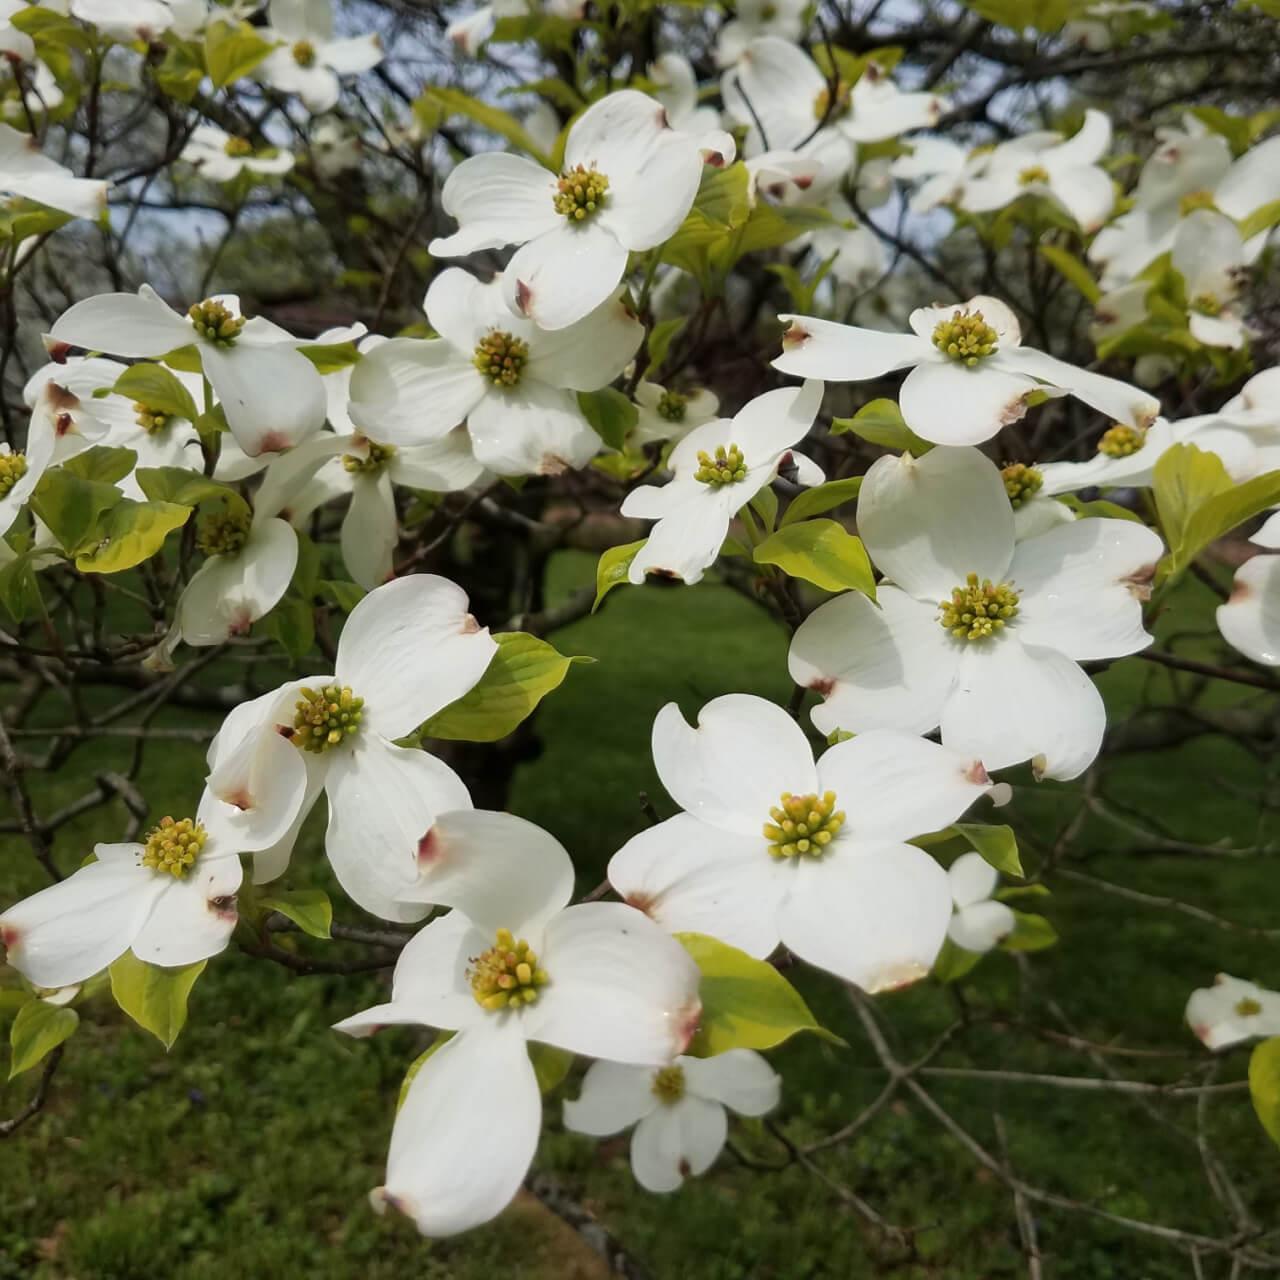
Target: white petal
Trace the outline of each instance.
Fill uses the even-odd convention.
[[[749,1049],[732,1049],[709,1058],[682,1057],[678,1063],[684,1071],[688,1090],[700,1097],[721,1103],[737,1113],[746,1116],[760,1116],[770,1111],[778,1104],[781,1088],[781,1078],[761,1055]]]
[[[1229,601],[1217,608],[1216,615],[1219,630],[1228,643],[1251,660],[1267,666],[1280,666],[1280,555],[1258,555],[1245,562],[1236,573]]]
[[[241,342],[226,350],[205,342],[200,344],[202,366],[224,409],[229,428],[247,455],[294,447],[322,426],[326,415],[326,397],[321,377],[311,361],[283,343],[258,345]]]
[[[1250,541],[1261,547],[1274,550],[1280,550],[1280,511],[1273,511],[1258,530],[1250,537]]]
[[[909,373],[900,390],[899,399],[903,417],[909,428],[925,439],[944,445],[975,445],[990,439],[1002,429],[1020,420],[1026,412],[1028,395],[1040,388],[1030,377],[1005,373],[982,362],[972,369],[957,361],[919,365]]]
[[[699,484],[681,485],[676,480],[661,490],[648,486],[633,490],[623,508],[624,514],[651,517],[659,514],[659,506],[666,508],[673,498],[681,500],[678,505],[663,511],[645,544],[633,559],[628,571],[629,581],[641,585],[650,571],[680,579],[689,584],[696,584],[715,561],[724,542],[733,513],[739,504],[737,496],[711,491],[711,487]],[[748,501],[752,492],[741,496]]]
[[[967,907],[990,898],[998,885],[999,874],[976,850],[961,855],[949,866],[948,875],[954,905],[958,908]]]
[[[554,209],[557,176],[533,161],[505,152],[488,152],[465,159],[448,177],[441,196],[445,211],[457,220],[460,227],[453,235],[432,240],[427,248],[434,257],[460,256],[513,243],[519,244],[560,228],[565,218]]]
[[[1149,394],[1119,380],[1085,370],[1031,348],[1021,347],[1010,349],[1002,347],[990,360],[1003,372],[1017,373],[1040,379],[1052,386],[1061,388],[1115,421],[1126,425],[1145,428],[1154,422],[1160,411],[1160,402]]]
[[[352,479],[351,502],[341,530],[341,545],[344,563],[353,580],[367,591],[371,591],[390,578],[393,571],[393,553],[399,541],[395,506],[390,477],[385,471],[375,476],[354,475]]]
[[[562,1109],[565,1127],[575,1132],[596,1136],[608,1136],[625,1130],[661,1105],[652,1087],[654,1075],[653,1068],[632,1066],[599,1060],[592,1064],[583,1078],[578,1100],[566,1100]]]
[[[610,187],[607,200],[599,215],[599,223],[631,252],[643,252],[661,244],[676,233],[691,207],[699,187],[704,166],[697,139],[668,130],[655,143],[636,170],[610,175]]]
[[[319,60],[339,74],[356,74],[372,68],[382,61],[383,52],[379,38],[376,33],[325,42],[318,51]]]
[[[1061,524],[1071,523],[1077,516],[1068,505],[1045,495],[1043,491],[1014,509],[1015,538],[1018,543],[1047,532]]]
[[[741,124],[748,126],[749,145],[754,149],[792,150],[811,134],[818,124],[817,101],[826,83],[815,63],[791,41],[768,35],[750,41],[740,55],[737,67],[723,77],[721,87],[727,111]]]
[[[1243,258],[1243,242],[1233,219],[1213,210],[1201,209],[1191,213],[1179,223],[1171,255],[1171,265],[1182,275],[1189,300],[1206,292],[1224,303],[1238,291],[1231,274],[1242,266]]]
[[[525,375],[554,387],[582,391],[593,391],[609,384],[623,371],[644,338],[644,328],[618,296],[614,296],[581,320],[567,327],[552,331],[542,330],[531,336],[529,357]]]
[[[651,1192],[664,1193],[678,1190],[685,1176],[697,1176],[709,1169],[722,1149],[727,1136],[727,1116],[720,1104],[687,1094],[676,1102],[662,1105],[638,1123],[631,1144],[631,1166],[637,1182]]]
[[[983,901],[962,908],[953,915],[948,927],[948,936],[953,943],[965,950],[980,953],[984,953],[992,949],[1017,926],[1013,911],[1006,904],[996,901]]]
[[[469,435],[465,429],[457,428],[442,439],[429,444],[401,449],[390,461],[389,471],[394,483],[434,492],[452,492],[468,488],[484,475],[484,469],[474,456]]]
[[[593,219],[573,226],[560,217],[560,225],[523,245],[513,256],[502,278],[505,298],[513,313],[530,319],[543,329],[560,330],[582,319],[609,298],[620,282],[626,269],[628,252],[610,232]]]
[[[567,469],[577,469],[585,465],[601,448],[600,437],[590,428],[572,393],[529,378],[510,390],[494,389],[472,412],[468,420],[468,430],[476,459],[488,470],[500,475],[555,475]]]
[[[168,967],[184,966],[218,954],[225,949],[237,922],[235,894],[243,879],[240,858],[233,851],[215,850],[215,841],[211,836],[191,872],[181,879],[166,877],[169,881],[155,898],[150,915],[132,942],[132,951],[140,960]]]
[[[1106,171],[1094,165],[1088,165],[1052,172],[1049,187],[1053,196],[1075,220],[1086,235],[1097,231],[1108,218],[1115,204],[1115,183]]]
[[[1021,332],[1015,313],[1002,300],[986,295],[976,295],[962,304],[936,304],[914,310],[909,317],[909,324],[913,332],[928,343],[931,350],[935,350],[932,340],[937,325],[959,316],[972,315],[979,316],[996,331],[1000,349],[1020,346]]]
[[[574,122],[567,137],[564,156],[565,168],[595,168],[609,176],[611,184],[616,179],[634,175],[663,140],[671,135],[662,103],[633,89],[612,93],[597,101]]]
[[[1215,317],[1195,311],[1189,312],[1188,323],[1192,337],[1203,345],[1238,350],[1245,346],[1249,333],[1248,328],[1242,320],[1232,312],[1225,310]]]
[[[480,628],[468,610],[467,593],[446,578],[430,574],[415,574],[386,583],[363,598],[348,617],[337,648],[336,679],[365,700],[362,725],[392,740],[402,737],[476,685],[498,648],[486,628]]]
[[[425,296],[423,306],[430,324],[459,354],[470,361],[477,343],[492,329],[506,329],[527,340],[534,330],[513,323],[512,316],[503,298],[500,274],[483,283],[461,267],[447,268],[433,278]]]
[[[799,387],[787,387],[767,392],[752,399],[734,416],[729,434],[733,442],[738,444],[745,456],[749,467],[773,466],[778,456],[802,440],[811,428],[822,403],[824,387],[821,381],[809,380]]]
[[[837,125],[848,137],[860,142],[877,142],[896,137],[913,129],[929,127],[937,123],[947,104],[945,99],[926,92],[901,92],[886,78],[873,76],[865,71],[853,87],[851,97],[852,115]]]
[[[1264,205],[1280,198],[1280,139],[1273,137],[1249,149],[1233,163],[1214,191],[1215,202],[1220,210],[1236,219],[1242,219]]]
[[[789,326],[782,338],[782,353],[772,362],[775,369],[796,376],[839,382],[869,380],[935,358],[937,354],[931,344],[912,334],[893,334],[841,324],[809,316],[780,315],[778,319]]]
[[[143,286],[137,295],[122,293],[97,295],[74,305],[59,318],[49,335],[54,339],[90,350],[107,351],[117,355],[133,357],[159,356],[194,341],[194,331],[186,320],[166,304],[147,286]]]

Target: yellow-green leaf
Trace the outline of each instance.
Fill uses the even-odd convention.
[[[139,503],[129,499],[123,499],[109,510],[95,531],[96,542],[75,557],[76,568],[83,572],[115,573],[132,567],[148,559],[158,551],[169,533],[185,524],[191,513],[190,507],[164,502]]]
[[[192,988],[207,965],[205,960],[181,967],[167,968],[140,961],[131,951],[127,951],[109,967],[111,992],[119,1007],[142,1028],[156,1036],[167,1049],[173,1045],[186,1022],[188,999]]]
[[[132,471],[137,461],[136,451],[128,448],[95,445],[65,461],[62,465],[65,470],[85,480],[113,485]]]
[[[361,354],[353,341],[337,343],[302,344],[297,349],[298,353],[309,359],[322,375],[353,366],[361,359]]]
[[[968,951],[946,938],[931,971],[934,978],[943,983],[955,982],[969,973],[982,958],[983,953]]]
[[[500,108],[475,98],[457,89],[443,86],[433,86],[427,88],[414,105],[414,111],[425,124],[429,124],[434,115],[436,121],[449,115],[463,115],[496,134],[545,164],[549,160],[516,117]]]
[[[958,823],[952,829],[965,839],[982,857],[991,866],[1003,874],[1023,878],[1025,874],[1021,865],[1016,837],[1012,828],[1006,825],[995,825]]]
[[[1037,951],[1053,946],[1058,940],[1058,934],[1050,922],[1038,914],[1026,913],[1014,910],[1015,928],[1000,944],[1003,949],[1010,951]]]
[[[635,542],[615,546],[605,551],[598,561],[596,573],[596,596],[592,611],[597,610],[606,595],[615,587],[627,584],[629,580],[628,574],[632,562],[639,551],[645,544],[645,538]]]
[[[143,362],[129,367],[118,378],[112,389],[114,393],[143,404],[149,408],[193,423],[199,418],[199,411],[189,391],[170,369],[159,363]]]
[[[605,387],[592,392],[577,392],[578,405],[588,423],[605,444],[616,450],[624,449],[626,435],[637,425],[638,410],[628,397],[615,388]]]
[[[920,456],[929,451],[934,446],[916,435],[907,425],[897,404],[891,399],[881,398],[868,402],[850,419],[834,419],[831,425],[831,433],[836,435],[851,432],[881,447]]]
[[[857,476],[833,481],[802,491],[790,504],[782,517],[781,524],[786,526],[820,514],[853,500],[858,496],[863,477]]]
[[[272,52],[273,44],[264,40],[248,22],[219,22],[210,23],[205,32],[205,62],[210,77],[215,87],[222,88],[246,75],[256,67]]]
[[[834,520],[816,519],[787,525],[767,537],[754,548],[754,559],[757,563],[775,565],[790,576],[808,581],[828,591],[856,590],[875,599],[875,583],[871,564],[860,539],[851,534]]]
[[[191,507],[210,501],[224,503],[231,512],[247,518],[251,513],[247,502],[236,490],[225,484],[208,478],[188,469],[176,467],[141,468],[135,473],[138,484],[147,498],[153,501]]]
[[[331,937],[332,907],[327,894],[321,889],[297,889],[262,895],[257,898],[257,904],[263,911],[276,911],[285,916],[294,923],[305,933],[313,937],[327,939]]]
[[[1250,1093],[1254,1108],[1259,1120],[1275,1144],[1280,1145],[1280,1037],[1271,1037],[1257,1045],[1251,1055],[1248,1074]]]
[[[75,1031],[79,1021],[78,1014],[71,1008],[59,1007],[34,997],[19,1010],[10,1029],[11,1061],[9,1080],[36,1065]]]
[[[1050,245],[1040,245],[1038,252],[1070,283],[1092,304],[1096,304],[1101,296],[1101,288],[1083,261],[1064,249]]]

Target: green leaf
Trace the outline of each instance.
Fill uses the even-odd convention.
[[[272,52],[274,45],[263,39],[248,23],[213,22],[205,30],[205,61],[210,78],[216,88],[222,88],[245,76],[256,67]]]
[[[745,163],[738,161],[728,166],[716,168],[709,165],[704,167],[692,209],[706,219],[723,227],[736,227],[745,223],[751,213],[750,180]]]
[[[1240,220],[1238,225],[1242,239],[1246,241],[1270,229],[1280,222],[1280,201],[1273,201],[1259,207]]]
[[[142,1028],[156,1036],[167,1049],[171,1048],[186,1022],[188,999],[192,988],[207,965],[204,960],[183,967],[167,968],[143,962],[127,949],[109,968],[111,992],[119,1007]]]
[[[1056,495],[1055,500],[1067,506],[1082,518],[1101,518],[1122,519],[1143,524],[1147,523],[1140,515],[1131,509],[1103,499],[1084,501],[1072,494]]]
[[[813,517],[857,498],[863,477],[857,476],[828,482],[805,490],[794,498],[783,515],[780,525],[785,526]]]
[[[881,398],[864,405],[851,419],[834,419],[831,425],[831,433],[836,435],[851,432],[872,443],[888,449],[920,456],[934,447],[916,435],[906,424],[898,406],[893,400]]]
[[[595,661],[589,658],[564,656],[545,641],[524,632],[494,634],[498,648],[487,670],[474,688],[431,718],[419,731],[420,737],[481,742],[496,741],[508,735],[532,713],[544,696],[559,686],[573,663]]]
[[[414,104],[414,113],[434,131],[441,119],[450,115],[462,115],[503,138],[543,163],[548,163],[548,158],[514,115],[454,88],[438,86],[427,88]]]
[[[40,610],[42,599],[36,573],[37,553],[26,552],[18,555],[0,568],[0,601],[15,622],[21,622]]]
[[[754,547],[755,563],[775,565],[792,577],[808,581],[828,591],[856,590],[875,599],[875,581],[870,561],[860,540],[835,521],[826,519],[816,519],[784,526]]]
[[[1070,283],[1092,304],[1096,305],[1101,296],[1101,289],[1084,262],[1064,249],[1050,245],[1040,245],[1038,252]]]
[[[999,945],[1004,949],[1010,951],[1038,951],[1055,945],[1058,940],[1058,934],[1050,922],[1041,915],[1021,912],[1014,910],[1015,928]]]
[[[596,597],[592,609],[593,613],[598,609],[605,596],[614,588],[628,583],[630,565],[639,551],[645,544],[645,538],[635,542],[615,546],[605,551],[598,561],[596,573]]]
[[[191,103],[195,98],[205,74],[202,49],[199,45],[189,41],[178,41],[167,38],[165,56],[153,73],[157,84],[164,93],[184,103]]]
[[[361,359],[361,354],[358,350],[354,341],[337,343],[302,344],[296,349],[300,354],[309,359],[322,375],[353,366]]]
[[[776,495],[770,487],[766,486],[757,492],[750,502],[750,507],[760,519],[766,533],[771,533],[777,522],[778,500]]]
[[[658,321],[649,334],[647,347],[649,360],[649,376],[659,370],[675,337],[681,332],[687,322],[687,317],[678,316],[666,320]]]
[[[320,592],[332,599],[344,613],[350,613],[360,601],[366,593],[355,583],[343,580],[322,580],[317,584]]]
[[[820,1026],[802,998],[774,967],[708,935],[677,932],[676,937],[691,955],[702,974],[699,990],[702,1007],[701,1022],[686,1052],[699,1057],[710,1057],[734,1048],[769,1049],[801,1031],[810,1031],[836,1043],[844,1043]]]
[[[264,620],[265,630],[281,647],[291,660],[299,661],[310,653],[315,639],[314,615],[312,607],[308,601],[295,596],[289,596],[279,601]]]
[[[134,567],[157,553],[169,533],[185,524],[191,513],[191,507],[165,502],[150,502],[140,503],[124,498],[109,510],[95,530],[95,543],[76,555],[75,564],[80,572],[115,573]]]
[[[1273,1141],[1280,1146],[1280,1037],[1273,1037],[1259,1043],[1254,1049],[1250,1058],[1248,1076],[1251,1099],[1259,1121]]]
[[[276,911],[285,916],[310,936],[323,939],[331,938],[332,907],[327,894],[321,889],[298,889],[262,895],[257,898],[258,906],[265,911]]]
[[[31,510],[45,523],[67,554],[76,554],[95,541],[95,531],[102,516],[123,500],[123,494],[113,485],[83,479],[61,466],[46,471],[36,486],[30,499]]]
[[[989,865],[1005,875],[1024,878],[1025,874],[1020,861],[1016,837],[1012,828],[1006,825],[993,825],[956,823],[953,829],[969,843]]]
[[[574,1054],[554,1046],[530,1041],[527,1047],[540,1090],[544,1094],[548,1093],[558,1086],[566,1077],[574,1061]]]
[[[201,415],[189,391],[170,369],[159,363],[144,362],[132,365],[121,374],[112,388],[113,392],[165,414],[195,423]]]
[[[247,501],[233,488],[181,467],[140,468],[135,475],[145,496],[152,501],[194,507],[206,502],[222,502],[232,514],[248,517],[252,514]]]
[[[95,445],[65,461],[62,465],[65,470],[85,480],[113,485],[132,471],[137,461],[137,452],[131,449]]]
[[[592,428],[608,446],[620,451],[624,448],[626,435],[635,427],[638,420],[638,409],[621,391],[611,387],[605,387],[593,392],[577,392],[578,405]]]
[[[10,1030],[10,1042],[12,1054],[9,1080],[36,1065],[76,1030],[80,1018],[74,1009],[59,1007],[34,997],[18,1011]]]
[[[946,938],[931,971],[934,978],[943,983],[954,982],[967,975],[982,959],[984,953],[968,951]]]

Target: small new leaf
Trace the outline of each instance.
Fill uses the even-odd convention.
[[[11,1079],[35,1066],[76,1030],[80,1018],[74,1009],[59,1007],[34,997],[20,1009],[10,1029],[11,1065],[8,1078]]]
[[[593,614],[599,608],[605,596],[615,587],[627,584],[630,565],[639,551],[645,544],[645,539],[631,543],[615,546],[605,551],[598,561],[596,573],[596,595],[592,610]]]
[[[309,936],[324,939],[331,938],[332,907],[327,894],[321,889],[297,889],[262,895],[257,898],[257,905],[264,911],[276,911],[288,918]]]
[[[774,565],[790,576],[808,581],[827,591],[857,590],[874,600],[876,588],[871,564],[861,541],[834,520],[817,519],[786,525],[767,537],[754,548],[755,563]]]
[[[126,951],[109,968],[111,992],[119,1007],[142,1028],[157,1037],[167,1050],[173,1045],[186,1022],[188,999],[192,988],[207,965],[204,960],[183,967],[167,968],[142,962],[130,951]]]

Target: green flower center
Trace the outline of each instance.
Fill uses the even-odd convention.
[[[1025,186],[1037,183],[1048,183],[1050,175],[1044,167],[1039,165],[1032,165],[1020,171],[1018,178],[1019,184]]]
[[[382,445],[369,441],[367,458],[349,454],[343,456],[342,464],[347,473],[376,474],[382,471],[396,454],[397,450],[395,446]]]
[[[998,334],[985,320],[980,311],[965,313],[957,308],[949,320],[940,321],[936,326],[932,338],[933,344],[949,358],[973,367],[981,360],[993,354],[997,349]]]
[[[188,818],[177,821],[167,815],[147,836],[141,860],[141,864],[179,879],[186,876],[199,857],[207,838],[205,828]]]
[[[593,167],[589,170],[580,165],[563,172],[557,183],[557,192],[553,200],[554,208],[572,222],[580,222],[592,215],[604,204],[609,186],[608,178]]]
[[[1019,593],[1010,583],[992,584],[988,578],[980,582],[976,573],[969,573],[965,585],[954,588],[950,599],[940,602],[940,624],[957,638],[971,642],[983,640],[995,634],[1005,626],[1007,621],[1018,614]]]
[[[1200,210],[1214,210],[1216,206],[1214,193],[1206,188],[1184,194],[1179,201],[1179,210],[1181,215],[1185,217],[1191,213]]]
[[[508,332],[496,329],[491,331],[476,345],[472,362],[482,376],[496,387],[509,388],[518,384],[529,355],[529,349],[527,343]]]
[[[669,1105],[678,1101],[684,1096],[686,1088],[684,1071],[679,1065],[672,1065],[659,1070],[654,1074],[650,1090],[663,1103]]]
[[[698,481],[713,486],[721,486],[738,482],[746,479],[747,471],[744,455],[736,444],[717,446],[714,457],[706,451],[699,451],[697,458],[699,465],[694,477]]]
[[[304,68],[311,68],[316,63],[316,51],[312,42],[305,40],[300,40],[293,44],[291,52],[296,64]]]
[[[197,547],[207,556],[234,556],[242,550],[249,537],[252,517],[246,512],[226,511],[216,511],[206,516],[201,520],[196,540]]]
[[[169,417],[165,412],[150,407],[142,402],[133,402],[132,407],[136,415],[136,423],[149,435],[155,435],[163,432],[169,426]]]
[[[229,137],[224,145],[224,151],[226,155],[236,158],[243,158],[253,154],[253,146],[249,140],[241,137]]]
[[[665,390],[660,398],[657,407],[657,414],[668,422],[681,423],[685,420],[688,398],[677,391]]]
[[[1223,309],[1223,303],[1211,293],[1201,293],[1192,299],[1190,303],[1190,310],[1197,313],[1212,317],[1220,315]]]
[[[364,699],[354,696],[350,687],[333,684],[315,690],[303,687],[295,706],[293,742],[300,748],[308,752],[321,753],[337,746],[355,736],[360,727]]]
[[[472,957],[467,975],[476,1001],[486,1010],[497,1012],[509,1007],[516,1008],[536,1001],[541,987],[549,982],[547,972],[539,966],[537,957],[524,939],[516,940],[510,930],[503,928],[496,931],[495,945],[477,957]]]
[[[1245,1017],[1256,1016],[1262,1012],[1262,1006],[1258,1001],[1249,997],[1243,997],[1234,1007],[1234,1011],[1238,1016]]]
[[[837,78],[834,103],[832,103],[830,85],[824,85],[815,96],[813,108],[815,119],[819,121],[836,118],[846,113],[850,105],[851,85],[842,78]]]
[[[1002,468],[1001,477],[1011,505],[1015,509],[1021,507],[1043,487],[1043,477],[1041,472],[1035,468],[1021,463],[1013,463]]]
[[[836,794],[829,790],[820,797],[815,794],[799,796],[784,791],[778,805],[770,809],[770,820],[763,825],[763,835],[770,841],[768,852],[773,859],[786,859],[803,856],[820,858],[846,820],[845,812],[835,810]]]
[[[244,318],[236,316],[221,302],[210,299],[194,305],[189,309],[188,315],[198,336],[217,345],[229,347],[234,344],[245,324]]]
[[[1097,445],[1097,452],[1110,457],[1119,458],[1131,456],[1143,448],[1145,441],[1145,432],[1140,429],[1122,424],[1115,424],[1103,434]]]
[[[0,498],[6,497],[27,472],[28,464],[23,452],[13,452],[0,455]]]

